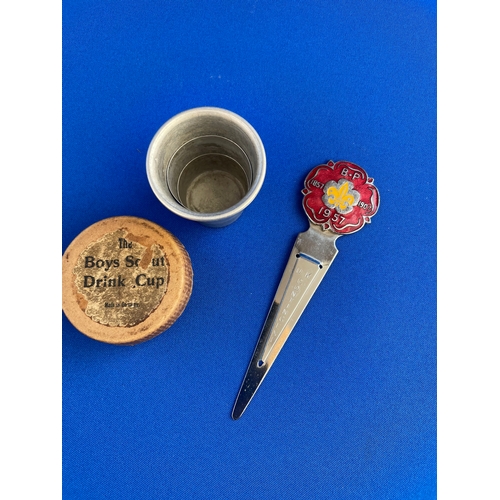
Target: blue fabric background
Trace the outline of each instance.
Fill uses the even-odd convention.
[[[222,0],[215,2],[143,0],[65,0],[63,7],[63,251],[84,228],[104,218],[123,214],[143,217],[164,226],[181,240],[191,256],[194,272],[193,294],[183,315],[167,332],[133,348],[112,346],[86,338],[63,317],[63,494],[65,499],[431,499],[436,497],[436,7],[434,1],[414,0],[310,1]],[[210,229],[170,214],[155,197],[146,179],[145,160],[148,144],[159,127],[176,113],[196,106],[218,106],[238,113],[252,124],[263,139],[268,161],[267,177],[259,195],[236,223],[223,229]],[[308,227],[299,192],[311,168],[330,159],[351,161],[364,167],[380,190],[381,206],[371,225],[338,241],[339,254],[244,416],[234,423],[229,415],[296,235]]]

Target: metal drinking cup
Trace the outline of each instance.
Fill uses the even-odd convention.
[[[149,146],[146,162],[148,180],[153,191],[162,204],[172,212],[184,218],[198,222],[211,227],[223,227],[235,221],[255,198],[262,187],[266,171],[266,158],[263,143],[254,128],[240,116],[228,110],[212,107],[201,107],[188,110],[176,115],[169,120],[157,131]]]

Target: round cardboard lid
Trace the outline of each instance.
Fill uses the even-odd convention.
[[[150,339],[169,328],[183,312],[191,295],[193,274],[190,258],[184,247],[176,237],[160,226],[150,221],[136,217],[122,216],[105,219],[90,226],[77,236],[65,251],[62,261],[63,298],[62,307],[69,320],[79,331],[96,340],[112,344],[131,345]]]

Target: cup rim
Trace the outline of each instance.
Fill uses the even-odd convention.
[[[236,219],[249,204],[255,199],[263,184],[266,173],[266,156],[263,143],[258,133],[250,123],[239,115],[229,110],[217,107],[204,106],[185,110],[175,115],[165,122],[154,135],[149,145],[146,157],[146,170],[149,183],[155,195],[164,206],[174,213],[184,218],[195,221],[205,223],[215,222],[227,219]],[[182,205],[172,196],[172,200],[164,196],[163,192],[158,189],[153,178],[154,158],[155,152],[165,135],[180,122],[193,115],[215,115],[235,120],[241,128],[245,130],[255,144],[259,162],[261,166],[260,170],[253,180],[248,191],[240,201],[228,209],[220,212],[204,213],[193,212]]]

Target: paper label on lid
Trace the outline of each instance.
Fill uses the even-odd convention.
[[[127,233],[123,228],[105,235],[87,246],[78,258],[73,273],[75,277],[74,283],[78,292],[78,302],[82,310],[94,321],[106,326],[119,327],[130,327],[141,323],[159,306],[168,288],[169,276],[169,263],[165,254],[157,243],[147,246],[140,243],[141,238]]]

